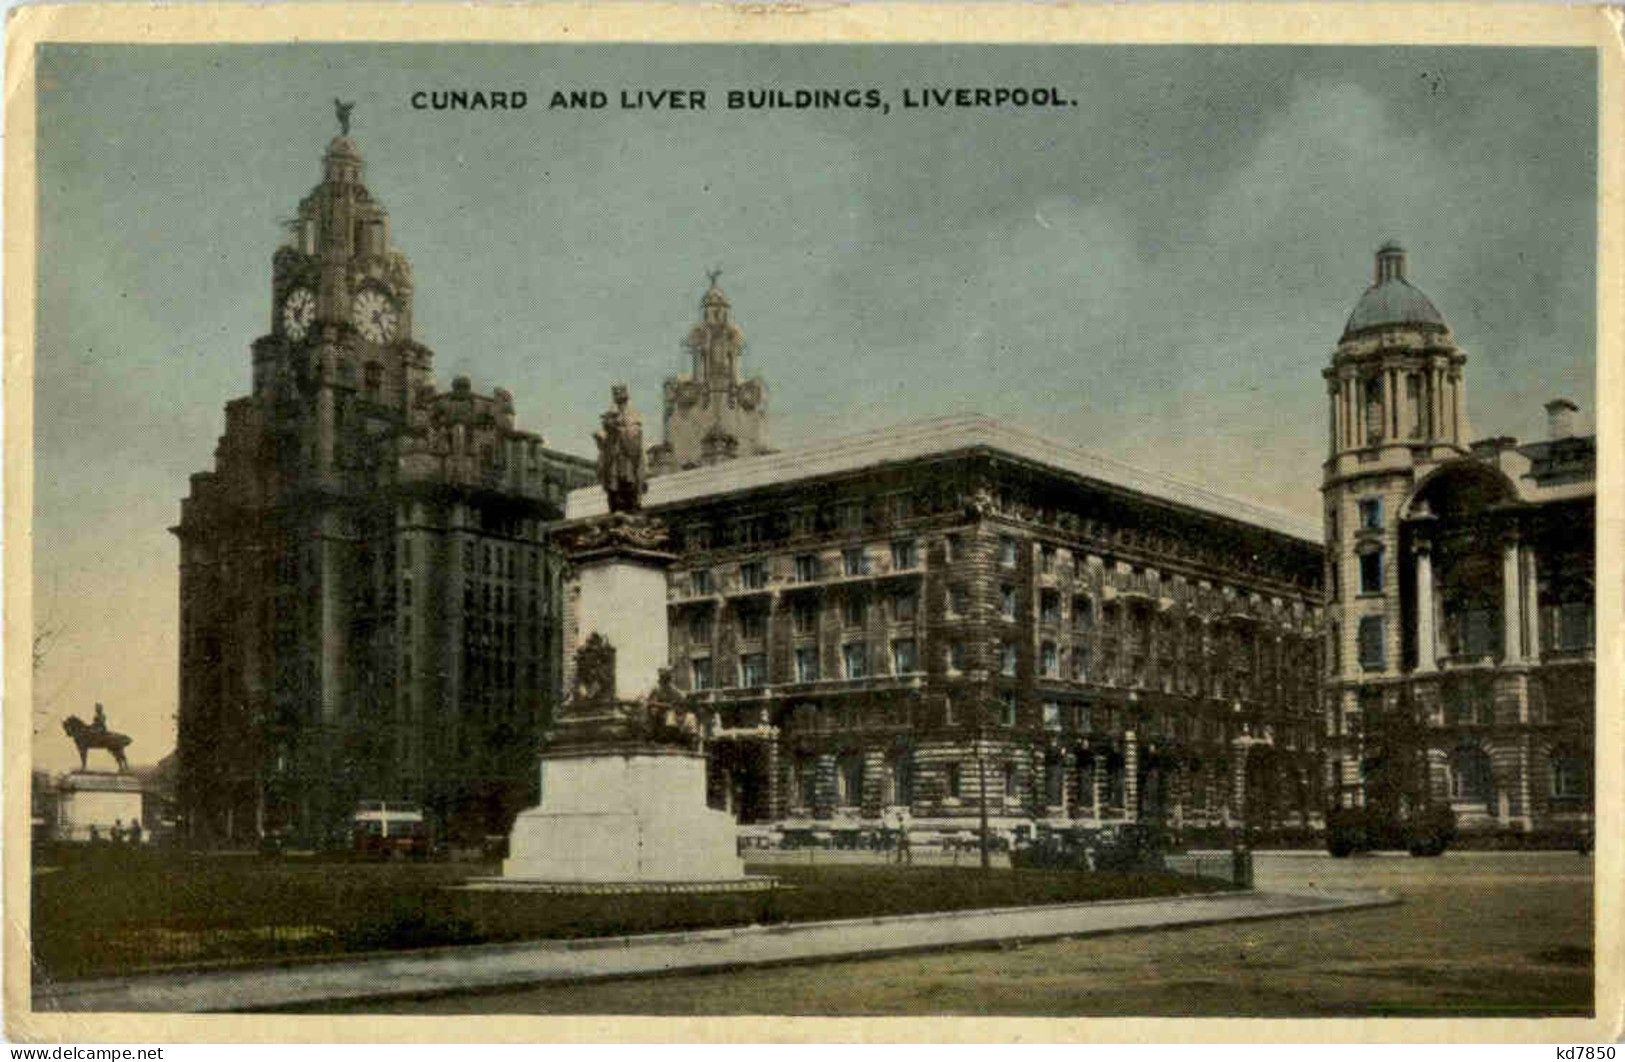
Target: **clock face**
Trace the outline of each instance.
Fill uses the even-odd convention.
[[[307,288],[301,287],[295,289],[285,298],[282,309],[282,321],[284,332],[288,337],[297,342],[305,338],[314,320],[316,305],[314,294]]]
[[[353,325],[366,340],[375,343],[389,342],[395,337],[399,322],[398,312],[388,295],[376,288],[366,288],[356,294],[353,300],[351,318]]]

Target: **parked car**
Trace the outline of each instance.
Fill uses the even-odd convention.
[[[352,847],[357,855],[368,858],[427,858],[431,845],[429,833],[421,808],[416,804],[404,802],[363,801],[357,805],[352,825]]]
[[[1341,858],[1355,853],[1386,849],[1402,849],[1417,857],[1440,856],[1456,837],[1455,813],[1445,804],[1433,803],[1405,812],[1390,812],[1373,807],[1331,808],[1326,812],[1326,844],[1330,855]]]

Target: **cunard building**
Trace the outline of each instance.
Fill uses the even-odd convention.
[[[1358,301],[1326,370],[1331,434],[1323,484],[1327,552],[1328,738],[1327,789],[1342,806],[1376,805],[1389,815],[1417,802],[1447,802],[1463,831],[1496,831],[1529,835],[1574,833],[1591,822],[1594,720],[1595,437],[1575,433],[1576,406],[1561,398],[1548,404],[1548,439],[1527,443],[1499,436],[1471,441],[1466,406],[1467,359],[1436,307],[1406,277],[1406,252],[1392,243],[1377,251],[1374,281]]]
[[[287,242],[272,255],[268,332],[252,345],[252,394],[229,402],[213,470],[195,474],[175,532],[180,544],[180,804],[184,830],[195,842],[246,843],[273,831],[313,844],[343,839],[358,801],[418,801],[444,830],[476,836],[505,829],[514,809],[534,801],[536,750],[557,677],[559,570],[544,533],[571,488],[592,479],[588,462],[548,449],[540,436],[517,428],[509,393],[477,394],[463,377],[442,391],[433,380],[431,350],[414,340],[413,285],[408,259],[390,243],[388,214],[363,183],[363,160],[349,136],[339,136],[326,149],[321,182],[300,202]]]
[[[652,479],[644,506],[670,524],[680,556],[668,579],[672,677],[708,711],[714,795],[743,821],[855,840],[897,808],[908,808],[918,829],[950,834],[975,828],[984,805],[1000,831],[1155,818],[1191,827],[1239,822],[1307,826],[1321,810],[1321,551],[1316,528],[1277,513],[1130,468],[977,416],[946,418],[783,452],[766,452],[759,383],[741,380],[742,334],[714,281],[691,339],[696,374],[667,385],[666,442],[655,449],[661,467],[679,469]],[[603,492],[592,487],[571,496],[572,518],[604,511]]]

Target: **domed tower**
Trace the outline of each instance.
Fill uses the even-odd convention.
[[[1329,747],[1328,790],[1344,804],[1361,803],[1361,765],[1368,752],[1363,739],[1375,714],[1397,710],[1399,677],[1405,668],[1402,611],[1412,607],[1400,578],[1400,510],[1425,470],[1469,452],[1463,369],[1467,360],[1435,305],[1406,278],[1406,251],[1395,242],[1387,242],[1376,253],[1374,279],[1351,313],[1329,366],[1323,370],[1329,401],[1329,455],[1323,477],[1329,676],[1328,703],[1334,736]]]
[[[692,359],[690,373],[667,378],[664,388],[664,442],[651,450],[652,471],[659,473],[712,464],[732,458],[770,452],[765,431],[767,390],[762,378],[741,379],[741,359],[744,352],[744,333],[731,317],[731,305],[717,283],[718,273],[713,272],[701,303],[701,320],[690,329],[684,344]]]

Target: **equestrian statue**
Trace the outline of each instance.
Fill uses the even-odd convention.
[[[87,769],[87,752],[92,749],[104,749],[112,755],[116,762],[119,773],[127,773],[129,766],[124,750],[133,741],[128,735],[111,731],[107,727],[105,711],[101,703],[96,703],[93,723],[87,724],[76,715],[70,715],[63,723],[64,730],[77,747],[81,761],[81,770]]]

